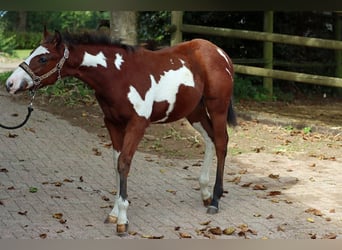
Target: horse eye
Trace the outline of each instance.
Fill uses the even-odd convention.
[[[46,63],[47,62],[47,58],[45,57],[40,57],[38,61],[40,63]]]

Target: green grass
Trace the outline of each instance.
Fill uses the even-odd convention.
[[[26,59],[28,57],[32,50],[30,49],[23,49],[19,50],[14,50],[14,57],[22,59]]]

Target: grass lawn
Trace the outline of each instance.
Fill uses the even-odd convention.
[[[28,57],[32,50],[30,49],[23,49],[19,50],[14,50],[14,57],[22,59],[26,59]]]

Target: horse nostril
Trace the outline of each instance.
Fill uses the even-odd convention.
[[[13,86],[14,85],[13,82],[7,82],[6,87],[6,89],[9,93],[10,90]]]

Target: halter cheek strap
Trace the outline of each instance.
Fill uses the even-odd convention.
[[[61,79],[61,70],[66,60],[69,56],[69,51],[67,47],[65,45],[64,55],[56,65],[56,66],[46,73],[40,76],[35,75],[35,74],[30,68],[26,62],[21,63],[19,66],[20,67],[31,77],[34,83],[34,86],[36,86],[40,85],[41,81],[47,78],[56,72],[58,73],[58,77],[57,80]]]

